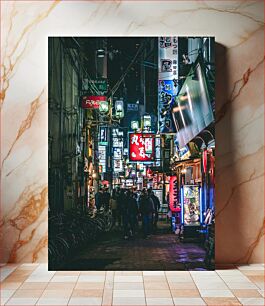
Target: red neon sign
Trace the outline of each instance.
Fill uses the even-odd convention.
[[[155,156],[154,151],[154,134],[146,133],[143,134],[139,133],[130,133],[129,136],[129,159],[130,161],[139,162],[144,162],[153,161]]]
[[[169,202],[170,210],[173,212],[179,212],[180,210],[179,204],[178,201],[178,186],[177,177],[175,176],[171,176],[170,179],[169,200]]]
[[[107,101],[107,97],[105,96],[83,96],[82,99],[82,108],[89,109],[98,109],[100,105],[100,102],[105,101]]]

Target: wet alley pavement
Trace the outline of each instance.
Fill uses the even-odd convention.
[[[204,263],[205,249],[198,243],[184,242],[180,242],[176,235],[160,229],[157,233],[152,235],[147,239],[143,239],[139,233],[134,239],[124,240],[120,231],[112,231],[106,234],[97,242],[84,247],[68,260],[59,270],[132,270],[210,270]]]

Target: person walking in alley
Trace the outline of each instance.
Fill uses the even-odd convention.
[[[152,200],[153,200],[154,206],[154,213],[152,222],[153,228],[154,231],[158,230],[157,229],[158,216],[160,207],[160,203],[159,199],[154,193],[152,189],[150,189],[152,188],[148,189],[148,193]]]
[[[123,198],[122,191],[122,189],[118,188],[116,193],[117,209],[117,216],[118,226],[120,230],[122,226],[122,221],[121,210]]]
[[[143,189],[143,192],[140,201],[140,211],[142,219],[143,233],[144,238],[148,238],[149,237],[151,233],[152,217],[154,210],[154,205],[153,201],[150,196],[149,197],[145,189]]]
[[[117,202],[116,191],[115,188],[112,192],[112,194],[110,200],[110,207],[112,214],[112,226],[111,226],[112,228],[116,226],[117,218]]]
[[[127,192],[128,202],[128,212],[129,230],[130,236],[133,237],[135,236],[137,222],[138,210],[137,202],[133,193],[131,192],[133,191],[129,191]]]
[[[110,209],[110,194],[107,187],[105,187],[103,191],[103,202],[104,208],[106,211]]]
[[[103,191],[101,187],[100,187],[98,192],[95,195],[95,205],[98,211],[102,208],[100,207],[103,207],[104,203],[103,202]]]
[[[125,190],[122,189],[119,198],[119,207],[121,214],[122,225],[123,231],[124,239],[128,239],[129,237],[129,220],[128,203],[128,197]]]

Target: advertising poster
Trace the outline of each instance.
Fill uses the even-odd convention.
[[[184,199],[183,207],[184,221],[184,225],[189,226],[195,226],[200,225],[200,191],[199,186],[191,185],[186,185],[183,187]]]

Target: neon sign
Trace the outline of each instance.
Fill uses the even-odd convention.
[[[155,156],[154,151],[155,153],[155,148],[154,144],[155,140],[154,138],[154,134],[146,133],[143,134],[139,133],[130,133],[129,136],[129,160],[135,162],[150,162],[154,160]]]

